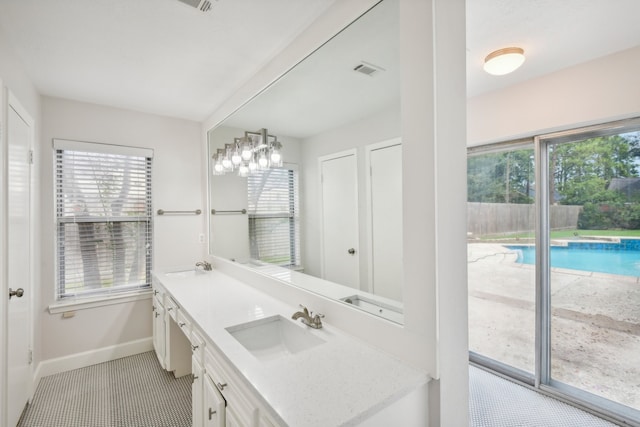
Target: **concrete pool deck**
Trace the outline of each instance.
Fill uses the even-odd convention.
[[[640,279],[635,277],[552,268],[551,275],[552,315],[552,378],[640,410]],[[535,348],[535,266],[516,263],[517,255],[500,244],[470,241],[468,245],[469,307],[469,343],[470,350],[533,373]]]

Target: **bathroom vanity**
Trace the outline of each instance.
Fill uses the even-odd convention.
[[[428,426],[427,375],[343,332],[331,324],[331,318],[322,319],[322,328],[314,329],[290,318],[302,308],[288,305],[239,280],[217,271],[192,270],[153,273],[153,340],[156,353],[163,368],[173,372],[176,377],[193,373],[193,426],[331,426],[354,425],[370,426],[391,425],[401,421],[403,426]]]

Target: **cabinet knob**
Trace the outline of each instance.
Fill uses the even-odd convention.
[[[172,311],[173,309],[173,307],[169,307],[168,306],[167,311]]]
[[[200,347],[197,345],[191,345],[192,351],[194,351]]]
[[[216,414],[217,411],[213,410],[211,409],[213,408],[209,408],[209,420],[212,420],[212,416],[215,414]]]
[[[225,383],[221,383],[219,381],[216,385],[217,387],[220,391],[224,390],[224,388],[229,384]]]
[[[180,328],[183,328],[186,324],[184,322],[180,322],[179,325]]]
[[[154,295],[156,295],[160,292],[158,290],[154,290]]]
[[[160,315],[158,312],[155,312],[154,314],[156,318]]]

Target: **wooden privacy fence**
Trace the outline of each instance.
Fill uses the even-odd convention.
[[[485,203],[467,202],[467,232],[474,236],[491,235],[513,233],[533,232],[535,228],[535,206],[530,204]],[[552,230],[577,228],[578,216],[583,206],[563,205],[555,205],[550,207],[550,218]]]

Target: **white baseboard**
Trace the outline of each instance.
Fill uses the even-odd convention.
[[[85,367],[153,350],[153,341],[151,337],[141,339],[120,344],[57,358],[45,360],[39,363],[34,374],[34,382],[33,391],[37,388],[41,378],[58,373]]]

